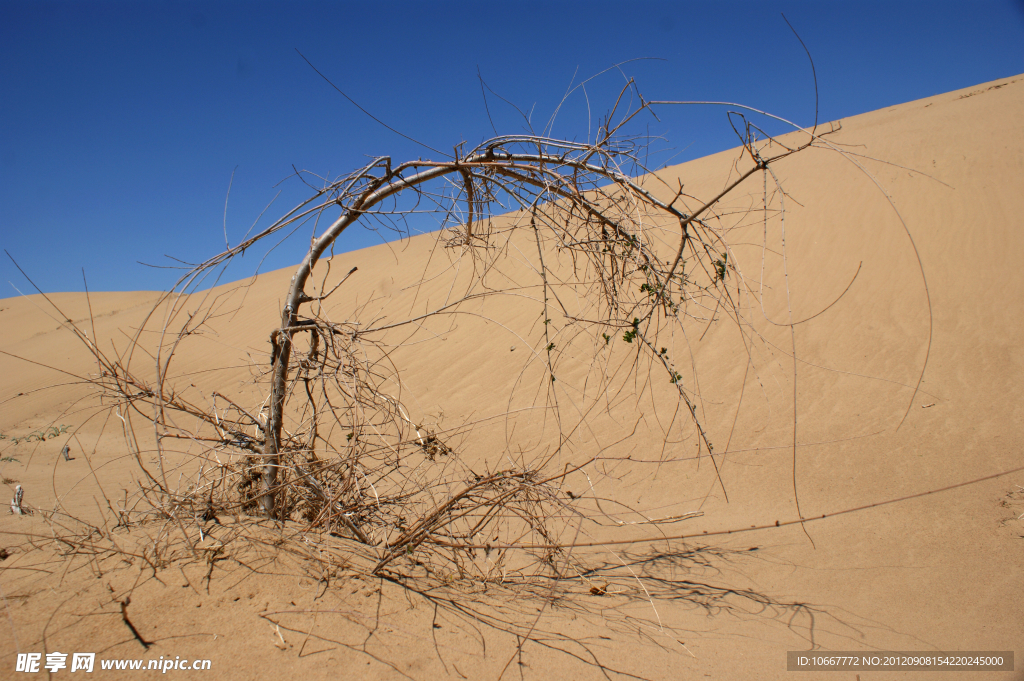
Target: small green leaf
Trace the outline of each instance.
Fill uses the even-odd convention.
[[[722,254],[722,259],[716,260],[715,264],[716,270],[716,281],[724,281],[726,273],[726,270],[728,254],[724,252]]]

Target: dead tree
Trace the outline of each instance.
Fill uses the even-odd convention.
[[[102,372],[96,383],[116,404],[130,441],[136,441],[127,414],[142,415],[154,425],[160,472],[147,469],[136,444],[132,450],[148,479],[158,512],[169,518],[205,517],[227,507],[279,521],[302,518],[309,529],[341,530],[369,550],[374,573],[387,568],[401,553],[421,549],[436,552],[440,562],[462,575],[458,550],[486,546],[476,538],[482,527],[504,523],[518,526],[510,535],[538,556],[536,564],[549,571],[561,541],[548,525],[560,512],[577,513],[559,490],[561,480],[584,464],[575,461],[556,471],[545,468],[550,460],[475,477],[441,467],[434,478],[409,483],[397,453],[412,444],[432,459],[452,452],[450,445],[412,422],[401,402],[384,392],[376,367],[358,362],[355,351],[385,330],[447,313],[465,300],[457,300],[409,319],[367,326],[331,321],[318,312],[320,304],[338,289],[310,291],[310,278],[326,254],[357,221],[399,216],[411,209],[398,203],[406,195],[411,206],[431,205],[444,216],[448,245],[469,254],[487,253],[496,216],[512,212],[522,217],[509,230],[523,232],[536,244],[544,323],[545,380],[556,381],[547,313],[553,288],[545,249],[571,257],[574,273],[595,300],[594,314],[570,323],[597,331],[607,342],[618,335],[667,380],[692,423],[697,446],[710,455],[714,446],[701,421],[696,391],[657,340],[664,328],[685,326],[695,311],[736,304],[723,283],[735,269],[713,212],[723,198],[757,173],[769,177],[771,164],[811,145],[820,137],[812,132],[796,147],[765,136],[740,116],[731,118],[743,146],[736,173],[718,194],[699,201],[662,181],[641,164],[647,137],[626,134],[629,123],[652,108],[629,82],[592,142],[581,143],[531,135],[501,135],[441,161],[417,160],[395,165],[385,156],[344,177],[313,186],[313,195],[261,232],[193,269],[179,289],[194,288],[209,271],[283,230],[339,212],[316,236],[290,281],[278,327],[269,333],[272,345],[266,410],[238,404],[215,391],[213,409],[198,406],[170,383],[170,364],[179,347],[213,318],[210,306],[189,314],[176,332],[169,322],[183,312],[185,293],[171,294],[157,349],[156,381],[143,379],[129,367],[131,352],[109,359],[85,333],[78,336],[93,349]],[[208,448],[186,494],[170,489],[164,469],[163,447],[175,438]],[[301,431],[285,433],[287,414],[302,414]],[[210,458],[220,450],[242,455],[241,464]],[[295,340],[308,333],[308,352],[297,358]],[[210,483],[213,469],[235,481],[230,484]],[[186,428],[175,414],[197,419],[201,427]],[[318,430],[327,422],[335,424],[330,435]],[[362,436],[373,429],[376,445]]]

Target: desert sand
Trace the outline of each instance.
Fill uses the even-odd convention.
[[[844,119],[826,148],[811,148],[773,168],[786,191],[785,250],[762,250],[761,179],[754,178],[717,208],[728,226],[734,267],[723,283],[763,282],[763,308],[747,310],[757,334],[739,335],[732,320],[712,309],[669,347],[686,382],[699,381],[701,419],[715,445],[716,472],[705,452],[697,458],[688,419],[663,399],[669,382],[615,384],[616,416],[593,414],[565,448],[565,465],[604,455],[603,483],[576,474],[563,480],[573,497],[614,496],[640,545],[607,548],[603,559],[620,567],[613,580],[583,578],[554,601],[523,595],[515,613],[567,638],[524,644],[488,625],[435,609],[391,583],[339,571],[327,576],[275,538],[281,531],[238,513],[222,513],[200,542],[231,541],[225,550],[178,557],[152,568],[140,557],[99,555],[61,541],[51,521],[77,517],[98,527],[96,541],[115,541],[138,553],[171,527],[114,528],[116,508],[143,480],[138,463],[153,465],[144,441],[137,462],[116,414],[101,409],[79,378],[98,371],[94,358],[67,328],[66,319],[120,353],[160,298],[159,292],[50,294],[59,314],[39,294],[0,300],[0,472],[8,498],[20,484],[33,515],[0,514],[1,582],[0,677],[13,678],[18,653],[95,652],[98,659],[209,659],[210,671],[167,671],[173,678],[565,678],[732,679],[831,678],[1024,679],[1024,351],[1022,347],[1024,284],[1024,75]],[[470,470],[493,471],[511,462],[510,443],[529,451],[551,425],[530,410],[545,399],[529,382],[541,370],[522,357],[544,351],[535,293],[464,304],[459,315],[389,335],[410,420],[442,436]],[[291,268],[215,289],[209,295],[225,312],[178,354],[174,375],[201,400],[217,391],[248,406],[265,398],[252,376],[270,360],[268,335],[277,323]],[[358,267],[330,304],[333,319],[389,319],[444,298],[473,266],[428,234],[331,258],[332,277]],[[787,672],[787,651],[1015,651],[1016,672]],[[739,153],[733,150],[660,171],[660,177],[699,198],[717,194]],[[559,340],[566,413],[587,402],[570,391],[613,365],[587,364],[601,341],[577,336]],[[506,261],[487,276],[498,287],[522,280],[537,252],[512,239]],[[527,590],[510,578],[486,591],[454,583],[449,594],[473,604],[492,598],[513,603]],[[703,513],[684,521],[644,526],[631,508],[664,518]],[[97,670],[97,678],[130,678],[139,672]],[[594,529],[589,540],[610,539],[613,530]],[[608,344],[625,353],[620,331]]]

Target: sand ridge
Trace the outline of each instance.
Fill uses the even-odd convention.
[[[766,261],[764,308],[746,310],[760,331],[747,363],[743,340],[727,322],[710,322],[702,338],[677,338],[679,352],[688,347],[701,382],[702,413],[716,443],[727,503],[707,462],[689,461],[640,476],[622,465],[623,487],[666,516],[700,509],[705,515],[665,534],[740,529],[794,520],[794,419],[797,484],[803,516],[809,518],[946,487],[1023,465],[1024,358],[1018,346],[1024,293],[1021,176],[1024,170],[1023,77],[1017,76],[843,120],[829,141],[854,157],[814,148],[777,165],[787,193],[785,280],[779,255],[759,248],[760,223],[748,213],[762,191],[755,185],[720,208],[738,215],[730,231],[736,265],[751,279]],[[605,665],[646,678],[783,678],[787,650],[1013,650],[1024,661],[1024,594],[1018,584],[1024,561],[1024,472],[812,523],[684,542],[707,551],[678,556],[675,568],[691,586],[657,594],[657,617],[627,608],[581,579],[577,602],[558,603],[540,613],[543,624],[592,643]],[[386,583],[311,573],[300,559],[274,545],[271,528],[245,528],[228,516],[212,533],[235,547],[230,558],[153,570],[61,559],[59,545],[37,539],[31,551],[23,533],[50,534],[41,513],[28,517],[2,516],[0,531],[10,554],[0,565],[8,624],[0,630],[0,665],[13,670],[17,651],[92,650],[108,657],[178,656],[211,659],[216,678],[254,678],[271,670],[317,678],[353,673],[362,678],[496,678],[515,647],[507,639],[487,638],[456,620],[439,620]],[[59,503],[84,517],[101,517],[102,498],[115,499],[140,476],[115,424],[88,421],[81,388],[38,389],[72,379],[15,355],[82,376],[95,366],[36,296],[1,300],[0,431],[10,439],[69,423],[76,437],[0,444],[4,478],[24,485],[27,502],[42,510]],[[510,399],[521,378],[508,358],[535,349],[540,329],[530,322],[536,301],[509,296],[428,331],[445,340],[395,350],[413,418],[497,454],[485,464],[498,466],[510,421],[486,419],[534,402],[530,395]],[[442,283],[413,288],[424,270],[449,271],[454,267],[427,236],[334,257],[332,271],[359,270],[339,292],[332,316],[378,318],[446,294]],[[218,385],[252,399],[250,358],[267,361],[269,338],[291,270],[263,274],[245,293],[247,305],[175,366],[207,395]],[[96,336],[125,348],[122,331],[138,328],[158,293],[91,294]],[[509,674],[600,678],[599,668],[541,646],[528,646]],[[678,177],[696,197],[715,193],[738,153],[734,150],[662,171],[669,185]],[[496,283],[520,280],[530,261],[527,247],[511,243],[509,264],[490,273]],[[575,442],[580,449],[611,447],[627,424],[607,424]],[[68,317],[93,333],[84,295],[52,296]],[[144,651],[122,621],[119,602],[131,593],[128,615],[153,647]],[[1019,673],[928,672],[921,678],[1021,678]],[[655,458],[654,440],[623,445],[623,455]],[[671,419],[643,394],[635,398],[649,420]],[[227,284],[218,289],[228,310],[244,292]],[[75,461],[60,460],[63,443],[70,442]],[[465,434],[458,424],[481,422]],[[587,350],[581,339],[566,352]]]

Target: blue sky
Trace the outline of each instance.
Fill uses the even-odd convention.
[[[174,265],[165,255],[196,262],[223,250],[224,201],[234,171],[226,222],[229,242],[237,243],[280,189],[282,193],[257,224],[264,226],[306,196],[294,179],[276,187],[295,167],[337,176],[375,156],[391,155],[395,162],[435,155],[377,124],[336,92],[297,55],[297,49],[352,98],[391,126],[442,151],[465,139],[472,146],[493,134],[481,94],[478,70],[494,91],[545,122],[569,85],[623,61],[640,58],[591,82],[587,90],[594,118],[606,111],[628,75],[649,99],[726,100],[761,108],[806,125],[814,119],[814,91],[806,56],[779,14],[784,12],[812,53],[818,75],[821,121],[828,121],[1024,72],[1024,2],[790,1],[725,2],[455,2],[394,0],[390,2],[0,2],[0,243],[46,292],[82,290],[82,267],[92,290],[165,289],[180,273],[137,264]],[[650,120],[650,132],[663,137],[650,164],[676,163],[737,146],[721,109],[674,108]],[[554,136],[587,138],[587,105],[579,90],[558,115]],[[521,132],[524,124],[513,109],[491,98],[490,112],[499,133]],[[30,289],[6,256],[0,254],[0,298]],[[301,258],[305,239],[275,249],[261,269],[290,266]],[[362,230],[345,234],[344,251],[379,243],[381,234]],[[260,265],[256,253],[232,264],[228,278],[248,276]]]

